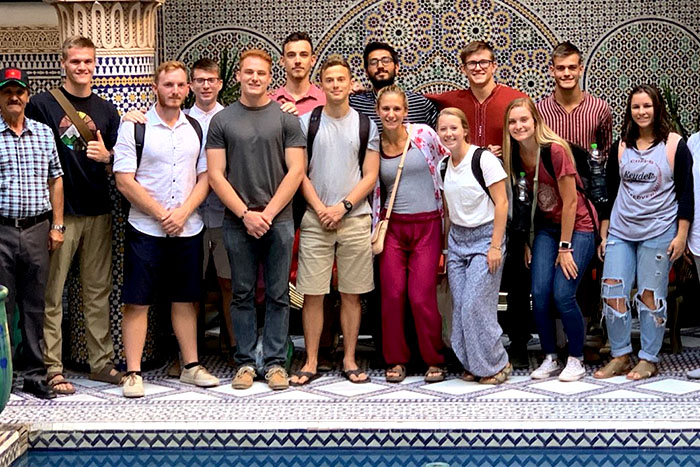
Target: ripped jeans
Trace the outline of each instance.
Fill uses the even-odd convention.
[[[630,293],[636,282],[637,292],[634,298],[639,315],[641,336],[641,348],[638,357],[651,362],[659,362],[658,354],[661,348],[664,335],[667,315],[667,305],[666,301],[669,271],[671,264],[667,250],[677,231],[678,226],[674,225],[661,235],[644,241],[630,241],[621,239],[611,234],[607,237],[602,282],[603,312],[611,346],[611,353],[614,358],[632,353],[631,336]],[[656,309],[651,311],[640,299],[645,290],[653,292]],[[625,299],[625,313],[620,313],[609,305],[605,299]],[[606,280],[620,281],[609,285]]]

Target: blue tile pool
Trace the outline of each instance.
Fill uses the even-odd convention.
[[[30,451],[16,461],[12,466],[100,466],[104,467],[121,466],[244,466],[295,467],[318,466],[338,467],[353,466],[411,467],[498,466],[592,466],[603,467],[650,466],[688,466],[700,464],[700,449],[516,449],[420,449],[396,449],[276,449],[223,450],[219,449],[175,450],[142,449],[106,450],[42,450]]]

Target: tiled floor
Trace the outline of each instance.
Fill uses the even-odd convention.
[[[700,365],[700,348],[688,348],[680,355],[664,355],[658,377],[636,383],[620,377],[598,381],[589,376],[576,383],[562,383],[554,378],[543,381],[532,381],[525,371],[517,371],[506,384],[496,387],[464,382],[451,374],[445,382],[429,385],[419,376],[410,376],[401,384],[387,384],[381,371],[372,370],[370,384],[353,384],[343,379],[337,372],[329,374],[304,387],[274,393],[262,382],[256,382],[249,390],[237,391],[229,387],[233,372],[222,360],[210,359],[206,362],[211,371],[220,376],[222,385],[211,389],[196,388],[165,377],[163,370],[146,374],[146,397],[130,400],[122,397],[120,388],[91,381],[79,375],[69,376],[78,393],[51,401],[42,401],[16,390],[0,419],[0,423],[30,424],[30,445],[37,447],[109,447],[129,441],[133,446],[182,445],[184,440],[196,446],[233,442],[254,447],[269,446],[271,436],[295,433],[297,443],[304,435],[307,443],[338,445],[345,443],[415,443],[417,438],[400,438],[399,433],[427,433],[419,442],[458,445],[463,442],[471,443],[477,434],[491,433],[491,437],[480,436],[480,445],[503,444],[504,437],[513,436],[510,442],[531,445],[535,437],[546,433],[548,438],[537,438],[539,444],[582,442],[574,433],[583,433],[588,444],[595,445],[601,436],[615,437],[623,446],[626,442],[642,443],[643,436],[654,434],[648,443],[674,446],[679,443],[700,447],[700,381],[690,381],[684,375],[686,370]],[[281,446],[290,441],[283,437],[276,440]],[[250,433],[264,433],[264,437],[250,438]],[[352,432],[354,441],[347,441],[348,434]],[[209,433],[205,439],[197,434]],[[314,433],[314,441],[306,439]]]

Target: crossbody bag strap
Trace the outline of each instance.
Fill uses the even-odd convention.
[[[402,154],[397,171],[397,173],[389,203],[385,219],[389,219],[392,211],[399,183],[403,169],[406,155],[411,141],[411,137],[413,129],[413,125],[409,125],[407,138]]]
[[[95,138],[85,122],[78,114],[74,107],[59,88],[54,88],[49,91],[50,93],[56,100],[78,131],[83,139],[86,143],[94,140]]]

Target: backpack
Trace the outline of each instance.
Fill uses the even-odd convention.
[[[135,174],[138,170],[142,157],[144,147],[145,133],[145,124],[141,123],[134,123],[134,141],[136,153],[136,158],[137,160]],[[185,114],[185,116],[197,134],[200,142],[200,151],[204,140],[203,133],[200,123],[196,119]],[[126,197],[122,195],[122,208],[125,214],[128,216],[130,208],[130,203]]]
[[[317,106],[312,110],[309,121],[306,150],[307,156],[306,167],[308,172],[313,154],[313,143],[320,126],[321,117],[324,106]],[[358,155],[358,161],[361,174],[367,149],[370,127],[370,119],[364,114],[358,111],[359,119],[359,135],[360,143]],[[300,187],[295,194],[293,200],[293,216],[295,229],[298,229],[304,214],[306,212],[307,204]]]
[[[606,189],[605,180],[596,180],[590,169],[588,161],[588,152],[580,146],[570,142],[568,142],[575,160],[576,170],[581,181],[582,187],[577,181],[576,186],[577,191],[583,195],[586,207],[593,224],[596,244],[600,241],[598,226],[593,211],[599,212],[602,206],[607,200],[607,192],[604,200],[599,201],[596,206],[592,192],[595,183],[602,183],[601,188]],[[540,155],[543,166],[549,175],[556,181],[551,153],[551,145],[543,145],[541,149]]]
[[[137,159],[136,170],[138,170],[143,152],[145,136],[145,124],[141,123],[134,123],[134,140]],[[203,142],[203,132],[200,124],[194,117],[184,114],[187,119],[196,132],[200,142],[200,152]]]

